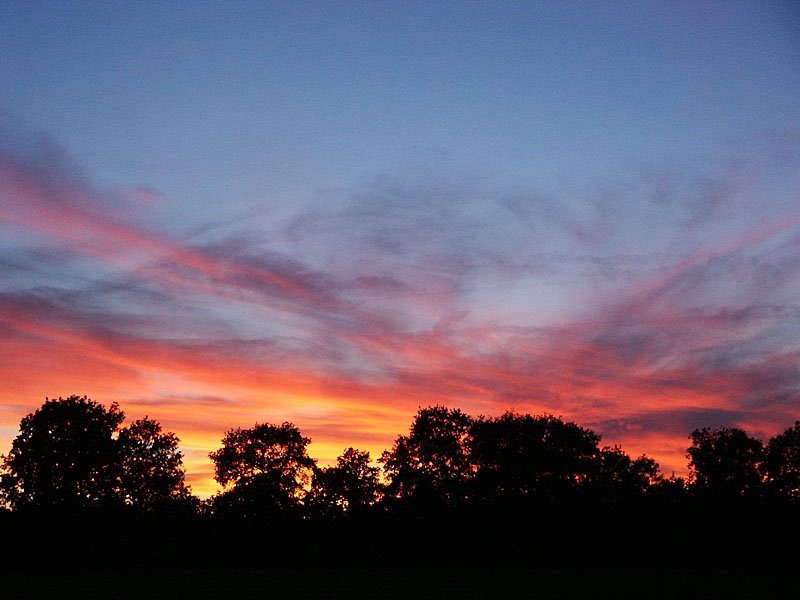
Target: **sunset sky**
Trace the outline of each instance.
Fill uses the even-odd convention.
[[[7,452],[22,417],[50,397],[85,394],[105,405],[117,400],[130,419],[149,415],[180,436],[192,490],[204,497],[216,489],[208,456],[228,428],[289,420],[313,440],[309,453],[325,465],[352,444],[377,456],[405,431],[418,407],[438,403],[493,417],[509,409],[562,416],[603,434],[603,443],[654,456],[664,472],[685,472],[688,434],[699,426],[740,426],[765,440],[800,419],[800,5],[795,2],[253,2],[23,2],[0,2],[0,453]]]

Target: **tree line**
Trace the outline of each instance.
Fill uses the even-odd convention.
[[[368,452],[347,447],[333,465],[321,467],[306,451],[310,442],[293,423],[263,424],[229,430],[210,457],[221,491],[203,502],[192,495],[186,483],[178,437],[147,416],[124,426],[125,416],[116,403],[107,408],[83,395],[47,400],[36,411],[24,417],[8,454],[0,458],[0,503],[16,512],[40,509],[126,509],[146,513],[181,512],[221,518],[289,517],[300,520],[329,521],[373,515],[414,516],[472,510],[519,512],[536,505],[642,505],[649,502],[676,504],[753,502],[794,503],[800,501],[800,421],[764,444],[740,428],[701,428],[690,433],[688,478],[662,475],[655,460],[645,455],[632,458],[618,446],[601,446],[601,437],[591,430],[552,415],[533,415],[508,412],[496,417],[472,417],[457,408],[434,406],[419,409],[407,433],[399,436],[374,464]]]

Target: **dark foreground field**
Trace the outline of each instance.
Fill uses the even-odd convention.
[[[571,599],[628,598],[684,600],[797,598],[800,591],[796,572],[790,569],[709,569],[553,568],[485,566],[353,567],[312,566],[275,568],[266,565],[262,568],[237,568],[81,569],[25,569],[5,576],[2,598],[118,598],[122,599],[183,598],[370,599],[374,598],[407,599]]]
[[[715,507],[662,511],[605,508],[591,510],[586,507],[540,509],[527,517],[440,514],[437,518],[375,519],[321,523],[282,520],[210,520],[191,516],[83,515],[56,513],[4,514],[0,520],[0,599],[33,598],[258,598],[359,599],[363,598],[546,599],[647,598],[679,600],[800,598],[797,545],[800,541],[800,517],[796,507],[772,508],[742,506],[730,511]]]

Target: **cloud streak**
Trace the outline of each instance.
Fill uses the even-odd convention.
[[[147,226],[145,212],[166,201],[146,187],[122,194],[101,190],[48,138],[19,132],[5,121],[0,129],[0,231],[7,242],[0,249],[0,361],[5,388],[0,393],[0,427],[9,428],[46,397],[85,392],[104,402],[118,400],[131,415],[156,417],[182,437],[192,483],[201,494],[214,490],[206,452],[215,448],[226,428],[271,420],[294,420],[314,441],[314,452],[330,461],[347,445],[358,445],[378,455],[406,425],[418,406],[436,402],[459,406],[477,415],[512,409],[559,414],[590,426],[634,452],[652,452],[666,470],[684,470],[686,437],[698,425],[738,425],[769,436],[794,421],[800,399],[800,277],[800,213],[796,211],[797,180],[778,184],[762,147],[753,148],[753,158],[722,161],[702,169],[658,171],[580,189],[507,189],[486,178],[410,173],[372,178],[345,189],[321,192],[313,205],[299,207],[294,216],[261,229],[258,221],[197,230],[188,240],[166,224]],[[779,165],[800,166],[799,149],[781,144]]]

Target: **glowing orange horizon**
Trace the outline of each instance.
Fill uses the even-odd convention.
[[[116,214],[113,199],[86,183],[66,184],[50,181],[48,160],[39,165],[0,151],[0,232],[39,251],[58,273],[38,284],[38,254],[22,269],[28,279],[0,291],[0,451],[8,448],[21,418],[49,397],[85,394],[102,403],[119,402],[130,418],[150,416],[181,437],[188,477],[196,493],[209,496],[216,489],[208,456],[228,429],[263,422],[293,421],[312,440],[311,453],[325,465],[349,445],[369,451],[375,460],[408,426],[418,407],[441,403],[477,415],[497,415],[507,410],[562,416],[603,435],[603,443],[654,456],[665,473],[686,471],[685,451],[692,428],[722,424],[740,426],[763,438],[782,431],[797,419],[799,347],[787,340],[795,333],[794,290],[789,284],[800,261],[799,215],[792,206],[709,241],[702,239],[682,253],[668,254],[660,266],[637,270],[611,293],[591,296],[592,286],[578,287],[590,297],[560,311],[552,307],[553,319],[513,321],[512,315],[470,305],[470,289],[459,279],[468,268],[447,249],[431,269],[425,252],[406,263],[392,256],[337,270],[330,259],[316,261],[228,239],[222,244],[192,243]],[[764,299],[739,303],[740,289],[725,290],[733,272],[745,274]],[[784,276],[781,281],[761,280],[765,264]],[[585,241],[586,231],[566,222],[567,234]],[[94,292],[96,280],[111,281],[110,291]],[[603,251],[593,258],[613,262],[615,254]]]
[[[452,348],[442,349],[440,339],[433,342],[434,365],[429,371],[417,372],[426,348],[423,340],[413,349],[409,370],[396,372],[391,380],[368,383],[306,372],[300,366],[292,371],[270,369],[246,359],[198,349],[125,338],[102,340],[76,334],[6,309],[0,323],[15,334],[0,349],[6,380],[1,399],[3,424],[7,432],[46,397],[83,393],[105,404],[117,400],[130,419],[148,415],[181,437],[188,477],[196,493],[205,496],[217,490],[207,453],[216,449],[225,431],[235,427],[248,427],[257,422],[293,421],[312,441],[311,454],[323,464],[331,463],[347,445],[370,451],[374,460],[399,435],[405,433],[417,407],[440,403],[461,408],[470,414],[496,415],[509,408],[520,412],[557,414],[604,434],[603,444],[620,444],[631,454],[645,453],[656,458],[665,473],[686,471],[685,451],[690,431],[661,433],[645,431],[636,422],[637,416],[651,411],[655,416],[673,409],[728,409],[724,398],[741,393],[751,385],[746,373],[739,378],[695,373],[687,369],[664,369],[655,374],[639,373],[596,346],[577,344],[573,349],[539,347],[528,369],[513,371],[491,359],[461,355]],[[774,424],[774,415],[768,415],[762,423],[753,423],[757,432],[777,433],[782,424]],[[613,414],[617,428],[609,435],[600,425]],[[601,368],[608,376],[601,381],[592,375],[592,368]],[[12,436],[6,435],[2,445],[8,447]],[[788,428],[791,416],[787,413],[784,425]],[[537,390],[527,396],[523,390]]]

